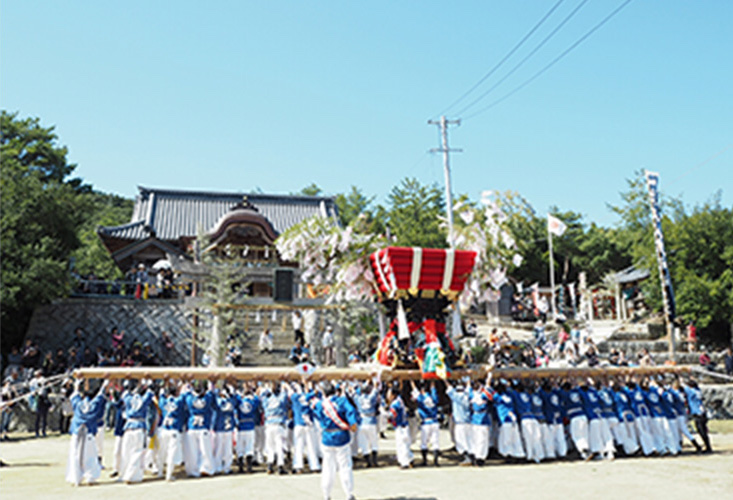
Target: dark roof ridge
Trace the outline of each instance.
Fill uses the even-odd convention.
[[[137,185],[141,195],[149,193],[177,195],[203,196],[218,197],[241,197],[246,196],[253,199],[288,199],[308,201],[335,201],[336,196],[317,196],[290,194],[234,192],[212,191],[189,189],[153,188]]]

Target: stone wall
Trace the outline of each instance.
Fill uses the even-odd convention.
[[[142,343],[149,342],[155,351],[160,355],[160,333],[165,330],[169,333],[176,347],[171,355],[171,364],[184,365],[190,363],[191,314],[186,311],[182,300],[139,300],[120,298],[68,298],[40,307],[34,311],[26,337],[37,341],[43,353],[60,348],[67,350],[72,344],[75,328],[80,327],[84,329],[86,343],[94,352],[98,346],[105,348],[111,347],[110,332],[113,326],[125,332],[125,344],[128,346],[137,341]]]

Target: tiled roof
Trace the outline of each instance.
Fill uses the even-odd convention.
[[[153,231],[158,240],[176,240],[181,237],[196,237],[200,230],[209,232],[221,217],[246,197],[272,225],[275,231],[279,234],[296,224],[315,215],[336,219],[337,211],[333,197],[261,194],[263,193],[210,192],[147,188],[139,186],[139,194],[136,199],[131,222],[120,226],[98,228],[99,234],[106,237],[133,240],[148,238]]]
[[[650,277],[650,272],[645,269],[638,269],[634,266],[630,266],[630,267],[618,272],[614,275],[614,279],[616,283],[623,284],[630,283],[646,279]]]

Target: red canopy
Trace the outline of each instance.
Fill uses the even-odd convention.
[[[371,254],[370,259],[379,291],[390,296],[400,290],[416,291],[421,290],[440,290],[444,292],[459,292],[463,290],[466,281],[473,268],[477,254],[473,251],[407,247],[387,247]]]

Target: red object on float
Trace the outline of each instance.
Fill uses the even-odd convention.
[[[463,290],[465,283],[473,268],[477,254],[473,251],[406,247],[389,247],[379,250],[370,255],[370,260],[380,293],[390,294],[400,290],[439,290],[459,292]]]

